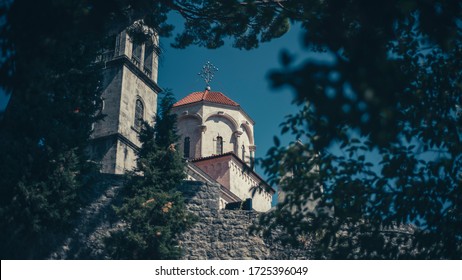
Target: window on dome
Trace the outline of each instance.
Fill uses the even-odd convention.
[[[223,138],[221,136],[217,136],[216,143],[216,153],[218,154],[222,154],[223,152]]]
[[[190,137],[185,137],[184,142],[184,158],[189,158],[190,156]]]
[[[141,130],[142,122],[143,122],[144,110],[144,106],[141,100],[139,99],[136,100],[135,111],[135,116],[134,125],[137,130]]]

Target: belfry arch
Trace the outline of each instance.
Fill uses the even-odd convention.
[[[247,134],[249,139],[250,145],[254,145],[254,140],[253,131],[247,122],[243,121],[241,124],[242,130]]]

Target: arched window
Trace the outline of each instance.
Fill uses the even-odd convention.
[[[136,100],[135,111],[135,116],[134,125],[137,130],[139,130],[141,129],[144,113],[144,106],[141,100],[139,99]]]
[[[190,156],[190,137],[185,137],[184,142],[184,158],[189,158]]]
[[[218,154],[222,154],[223,152],[223,138],[221,136],[217,136],[216,143],[216,153]]]
[[[241,148],[242,150],[242,159],[245,163],[245,158],[246,154],[245,156],[246,150],[245,152],[245,147],[243,144]]]

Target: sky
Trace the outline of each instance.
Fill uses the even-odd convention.
[[[172,90],[178,100],[192,92],[204,90],[206,82],[197,74],[208,60],[219,69],[210,83],[212,90],[221,92],[241,105],[242,109],[255,121],[254,132],[255,130],[256,158],[264,157],[267,151],[273,144],[273,136],[281,134],[279,125],[283,122],[285,115],[297,112],[297,107],[291,104],[293,97],[293,92],[289,88],[275,90],[271,88],[268,76],[269,72],[282,68],[279,58],[281,50],[287,50],[297,58],[299,62],[308,57],[313,58],[313,54],[308,53],[301,48],[301,31],[299,27],[293,25],[288,33],[281,37],[270,42],[261,44],[259,48],[249,51],[236,49],[232,47],[231,41],[227,41],[224,47],[213,50],[195,46],[191,46],[184,49],[175,49],[170,46],[173,38],[161,38],[160,43],[162,51],[159,63],[158,85],[162,88]],[[0,112],[6,106],[8,99],[0,90]],[[170,22],[177,26],[181,26],[181,18],[173,13]],[[288,135],[282,138],[282,144],[286,146],[289,142],[297,140]],[[257,166],[257,172],[265,178],[262,170]]]

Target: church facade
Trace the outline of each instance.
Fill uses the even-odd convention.
[[[242,203],[250,200],[253,210],[266,211],[270,209],[274,191],[253,169],[256,147],[254,137],[254,122],[240,106],[221,92],[213,91],[208,87],[203,91],[193,92],[174,104],[173,111],[178,117],[178,129],[181,139],[177,146],[187,162],[187,174],[189,180],[198,180],[206,183],[210,182],[220,186],[220,208],[226,208],[229,203]],[[102,103],[101,112],[105,117],[96,123],[91,137],[92,141],[89,150],[92,159],[100,164],[102,173],[123,174],[136,166],[136,156],[141,144],[138,138],[141,127],[142,120],[154,125],[157,108],[157,94],[162,90],[157,84],[159,39],[154,31],[150,29],[151,38],[147,43],[137,44],[125,30],[117,35],[114,44],[114,48],[104,53],[100,59],[104,63]]]

